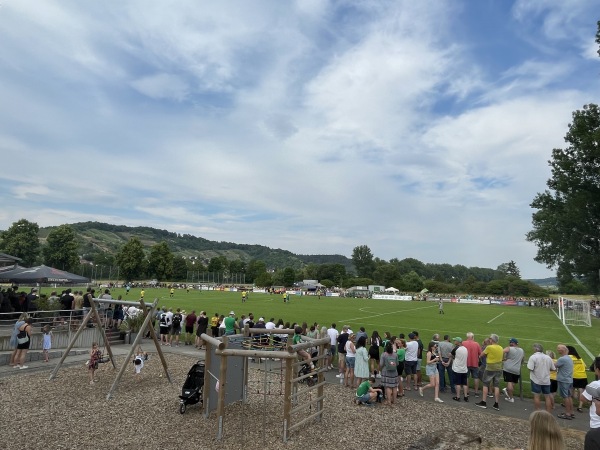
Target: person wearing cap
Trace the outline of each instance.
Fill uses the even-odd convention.
[[[499,338],[497,334],[491,334],[489,338],[491,343],[483,350],[482,355],[486,357],[486,363],[483,376],[482,400],[476,403],[475,405],[481,408],[487,408],[486,402],[489,386],[493,384],[494,392],[494,402],[493,407],[495,410],[499,410],[499,406],[498,402],[500,393],[499,384],[502,373],[502,369],[503,351],[502,347],[498,344]]]
[[[234,311],[230,311],[229,316],[225,318],[224,317],[225,331],[224,335],[231,335],[235,334],[235,330],[238,329],[238,325],[236,320]]]
[[[515,338],[510,338],[508,347],[504,348],[503,352],[504,356],[503,367],[503,378],[507,385],[506,387],[502,389],[506,401],[514,403],[514,385],[519,382],[521,371],[521,366],[524,359],[524,350],[518,346],[518,340]]]
[[[449,364],[452,368],[454,385],[456,392],[453,400],[460,402],[461,392],[461,387],[464,394],[464,401],[469,402],[468,385],[468,368],[467,364],[468,358],[468,349],[462,345],[462,338],[456,337],[452,339],[454,346],[450,354]]]

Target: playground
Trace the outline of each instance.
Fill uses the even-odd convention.
[[[45,365],[41,361],[28,372],[10,372],[7,366],[0,374],[0,385],[4,406],[0,412],[0,420],[3,425],[3,446],[9,450],[30,447],[66,449],[100,445],[108,449],[165,449],[191,439],[205,449],[240,449],[242,441],[264,449],[299,448],[326,448],[346,450],[383,447],[405,449],[431,435],[432,423],[445,441],[444,448],[434,442],[420,449],[447,449],[522,448],[526,443],[530,426],[526,419],[532,405],[528,400],[511,406],[528,409],[519,415],[512,415],[508,407],[500,411],[482,411],[468,404],[436,404],[413,393],[401,399],[392,407],[376,406],[370,408],[352,404],[353,391],[339,385],[334,371],[326,372],[325,409],[321,421],[308,423],[291,434],[288,443],[282,443],[283,400],[279,380],[275,375],[269,376],[268,387],[271,395],[262,395],[265,380],[263,363],[253,363],[248,370],[250,391],[247,403],[235,402],[225,407],[222,441],[217,439],[218,420],[214,413],[205,419],[200,405],[190,405],[184,415],[179,412],[179,395],[189,368],[198,360],[198,351],[184,348],[163,348],[173,383],[169,383],[162,374],[163,368],[155,352],[147,362],[140,379],[133,377],[133,364],[124,360],[129,349],[122,346],[113,348],[118,368],[125,362],[128,367],[120,382],[118,394],[107,400],[106,396],[117,374],[110,364],[102,364],[97,372],[98,383],[91,387],[87,382],[86,355],[69,356],[54,380],[47,380],[55,361]],[[563,430],[570,450],[581,448],[582,429],[587,426],[587,412]],[[278,373],[280,364],[272,363],[270,367]],[[394,447],[389,442],[390,432],[394,437]],[[152,350],[146,340],[143,349]]]

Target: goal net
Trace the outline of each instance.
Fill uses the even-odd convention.
[[[592,327],[591,318],[590,302],[585,300],[568,299],[563,297],[559,298],[558,307],[559,318],[565,326],[585,326]]]

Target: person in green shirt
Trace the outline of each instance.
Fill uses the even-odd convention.
[[[231,335],[235,334],[235,331],[238,327],[237,321],[235,319],[235,315],[233,311],[231,311],[229,316],[224,319],[225,331],[225,335]]]
[[[356,397],[354,401],[357,404],[363,404],[370,405],[377,401],[378,392],[382,394],[382,390],[379,388],[373,388],[372,385],[375,381],[375,377],[371,376],[370,378],[362,382],[358,387],[356,393]]]
[[[313,370],[315,369],[311,356],[306,350],[298,350],[297,355],[306,361],[305,362],[310,365],[310,369]],[[302,343],[302,327],[297,326],[293,329],[295,333],[293,337],[293,345],[296,345]]]

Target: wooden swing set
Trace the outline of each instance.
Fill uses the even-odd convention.
[[[108,351],[109,361],[116,371],[117,367],[110,344],[107,338],[96,304],[108,304],[138,307],[144,316],[144,320],[136,337],[129,350],[124,363],[121,367],[107,395],[106,399],[108,400],[112,398],[125,371],[127,366],[127,362],[131,360],[132,356],[139,345],[147,328],[155,345],[164,370],[165,376],[170,383],[172,383],[167,364],[159,342],[154,329],[150,324],[151,320],[155,316],[158,302],[158,298],[155,299],[152,305],[147,305],[142,298],[139,302],[110,299],[93,298],[90,303],[91,307],[87,313],[56,366],[50,375],[49,380],[53,380],[56,376],[62,365],[78,338],[86,327],[89,320],[93,317],[101,334],[107,353]]]

